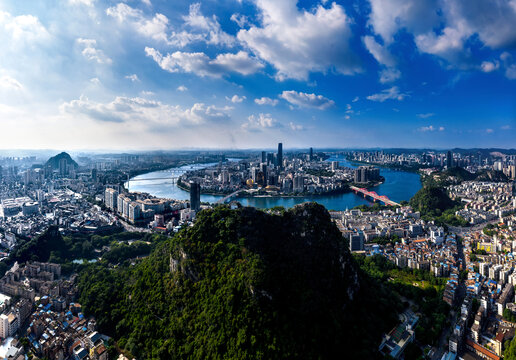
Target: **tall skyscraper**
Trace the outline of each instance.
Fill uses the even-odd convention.
[[[264,151],[262,151],[261,154],[261,163],[266,163],[267,161],[267,153]]]
[[[196,212],[200,211],[200,183],[196,181],[190,181],[190,208]]]
[[[277,166],[280,168],[284,167],[283,166],[283,156],[282,143],[278,143],[277,163]]]
[[[267,164],[264,162],[260,164],[260,171],[262,174],[263,178],[262,183],[261,185],[265,187],[266,185],[267,187],[268,179]]]
[[[313,149],[314,148],[310,147],[309,154],[309,160],[312,161],[313,161]]]
[[[448,151],[447,153],[447,157],[446,158],[447,160],[446,165],[447,163],[447,168],[449,169],[453,167],[453,159],[451,151]]]

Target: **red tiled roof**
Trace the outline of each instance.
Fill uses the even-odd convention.
[[[499,356],[485,348],[474,342],[467,338],[466,343],[489,358],[495,360],[500,360],[501,358]]]

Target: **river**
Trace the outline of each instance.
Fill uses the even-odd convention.
[[[351,192],[342,194],[295,197],[250,197],[236,198],[242,205],[260,208],[269,208],[277,206],[291,207],[297,204],[309,201],[314,201],[323,205],[329,210],[343,210],[363,204],[371,205],[371,202]],[[399,202],[403,200],[409,200],[421,187],[420,178],[418,174],[410,172],[396,170],[388,168],[381,168],[380,172],[385,178],[385,182],[371,189],[380,195],[385,195],[395,202]],[[129,191],[145,192],[157,197],[185,200],[189,200],[189,193],[179,188],[169,180],[165,179],[153,180],[144,180],[147,179],[160,178],[172,176],[172,169],[139,175],[131,179],[136,181],[129,181]],[[339,165],[354,168],[360,165],[346,161],[344,155],[330,157],[327,161],[339,161]],[[213,203],[223,197],[215,195],[201,195],[201,201]],[[180,168],[186,170],[203,168],[215,165],[217,163],[205,164],[187,165]]]

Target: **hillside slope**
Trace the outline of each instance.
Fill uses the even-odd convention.
[[[313,203],[295,207],[281,214],[272,215],[252,208],[233,210],[223,206],[201,212],[195,226],[183,230],[172,239],[162,244],[142,263],[132,268],[113,270],[95,264],[83,273],[80,281],[81,303],[89,313],[95,315],[102,330],[114,336],[120,346],[139,358],[167,359],[182,358],[231,358],[250,359],[305,358],[374,358],[383,331],[388,330],[396,321],[395,305],[381,300],[383,290],[371,287],[347,249],[347,244],[323,207]],[[397,300],[390,294],[390,301]]]

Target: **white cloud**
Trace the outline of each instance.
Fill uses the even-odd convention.
[[[101,82],[99,78],[95,77],[96,78],[92,78],[91,77],[90,82],[93,84],[97,86],[100,86],[101,84]]]
[[[89,7],[93,7],[94,4],[96,0],[68,0],[68,3],[71,5],[84,5]]]
[[[406,96],[407,98],[408,94],[399,92],[399,88],[397,86],[393,86],[393,87],[386,89],[383,90],[379,93],[368,96],[367,97],[368,100],[375,101],[383,102],[390,99],[395,100],[402,101]]]
[[[373,28],[376,33],[380,35],[386,44],[390,44],[394,42],[394,37],[401,28],[405,28],[410,32],[417,34],[431,30],[434,25],[438,22],[437,5],[437,0],[369,0],[371,4],[371,11],[368,22]]]
[[[395,36],[402,28],[413,35],[419,51],[437,56],[447,61],[450,65],[461,68],[473,68],[476,61],[470,49],[471,43],[479,40],[483,45],[496,49],[508,47],[512,49],[516,44],[516,33],[513,28],[516,21],[516,0],[494,0],[490,1],[480,0],[371,0],[371,12],[368,23],[372,26],[376,34],[380,35],[386,44],[393,43]]]
[[[362,38],[367,49],[371,54],[377,61],[379,63],[388,67],[392,67],[396,66],[396,61],[389,51],[385,47],[380,44],[371,36],[366,36]]]
[[[151,18],[145,16],[141,10],[133,8],[124,3],[120,3],[115,6],[107,9],[106,14],[116,19],[121,24],[127,25],[133,28],[137,32],[146,37],[169,44],[177,44],[177,42],[172,40],[170,35],[167,34],[169,21],[165,15],[157,13]]]
[[[246,98],[246,96],[239,97],[239,96],[235,94],[230,98],[226,96],[226,99],[232,102],[233,103],[242,103]]]
[[[291,130],[296,131],[301,131],[305,130],[304,126],[298,124],[292,123],[294,122],[289,122],[289,124],[288,124]]]
[[[380,77],[379,81],[383,84],[392,82],[400,78],[402,73],[398,70],[394,68],[387,68],[380,71]]]
[[[321,95],[309,94],[292,90],[290,91],[283,91],[280,97],[292,104],[300,107],[311,108],[315,108],[320,110],[324,110],[328,108],[334,106],[335,102]]]
[[[178,86],[176,90],[182,92],[184,92],[188,90],[189,89],[185,86],[183,85],[179,85],[181,86]]]
[[[176,126],[183,125],[187,126],[204,124],[209,122],[218,121],[224,121],[230,118],[228,112],[233,108],[229,107],[220,108],[199,103],[194,104],[191,108],[184,109],[177,105],[169,105],[158,101],[141,98],[116,97],[112,102],[106,103],[94,102],[83,96],[79,99],[64,103],[60,107],[60,112],[75,115],[81,115],[91,119],[103,122],[133,122],[143,124],[149,126]]]
[[[164,14],[156,13],[151,17],[144,14],[141,10],[133,8],[124,3],[120,3],[115,6],[111,7],[106,10],[106,14],[116,19],[121,25],[125,25],[131,27],[135,31],[148,38],[174,46],[183,47],[192,42],[199,41],[203,41],[209,44],[232,46],[235,41],[234,37],[223,31],[215,16],[210,18],[203,15],[200,10],[200,3],[191,4],[189,10],[189,14],[182,17],[184,22],[183,26],[189,30],[172,31],[169,20]]]
[[[151,91],[142,91],[139,93],[143,96],[151,96],[155,95],[155,93]]]
[[[257,59],[250,57],[248,53],[241,51],[235,54],[230,53],[220,54],[214,59],[210,59],[206,54],[201,52],[191,53],[177,51],[171,54],[164,56],[158,51],[153,48],[146,47],[145,51],[148,56],[153,58],[161,68],[172,73],[179,72],[193,73],[199,76],[220,77],[230,72],[236,72],[245,75],[249,75],[255,73],[264,67]]]
[[[507,52],[503,52],[500,56],[501,61],[502,60],[504,68],[505,68],[505,75],[508,79],[512,80],[516,79],[516,63],[513,63],[511,54]]]
[[[36,16],[30,15],[13,16],[7,12],[0,11],[0,36],[2,28],[4,29],[6,36],[6,40],[2,40],[16,46],[22,46],[28,43],[40,42],[49,39],[50,35],[46,28],[44,27]]]
[[[430,132],[439,131],[441,132],[445,130],[445,128],[443,126],[435,127],[433,125],[429,125],[429,126],[420,127],[418,130],[422,132]]]
[[[280,80],[290,78],[306,80],[310,72],[325,72],[332,70],[344,74],[354,74],[362,70],[360,60],[350,49],[349,42],[352,35],[350,27],[352,21],[346,14],[343,7],[333,2],[328,9],[321,5],[316,6],[312,11],[298,10],[297,5],[297,0],[258,0],[256,4],[261,13],[261,27],[255,26],[239,31],[237,37],[258,56],[274,66],[277,70],[276,77]]]
[[[133,82],[135,82],[140,81],[137,75],[136,74],[133,74],[125,76],[125,78],[131,80]]]
[[[0,88],[6,90],[11,90],[18,91],[23,90],[23,87],[21,83],[15,79],[9,76],[5,75],[0,77]]]
[[[501,126],[501,130],[510,130],[511,128],[511,126],[509,125],[503,125],[505,126]]]
[[[210,18],[203,15],[200,10],[201,3],[195,3],[190,5],[188,16],[183,16],[186,25],[190,26],[192,29],[199,30],[205,38],[208,44],[232,46],[235,42],[235,38],[223,31],[215,15]]]
[[[230,20],[234,22],[241,28],[242,28],[249,24],[249,20],[248,20],[247,16],[236,13],[235,13],[231,15]]]
[[[279,123],[269,114],[260,113],[258,116],[252,115],[248,116],[248,121],[242,125],[242,129],[246,131],[256,132],[258,131],[262,131],[266,129],[274,128],[279,127]]]
[[[464,42],[469,36],[467,29],[465,29],[463,24],[458,24],[457,27],[445,27],[440,34],[437,34],[432,31],[424,34],[417,35],[415,39],[416,44],[419,50],[426,53],[438,56],[453,64],[463,67],[469,67],[470,60],[471,55],[468,49],[464,49]]]
[[[352,102],[356,102],[359,101],[359,97],[357,95],[352,101]]]
[[[486,133],[490,134],[494,132],[494,130],[490,128],[487,128],[486,131]]]
[[[112,60],[104,54],[102,50],[96,48],[96,40],[90,39],[78,38],[76,41],[78,45],[82,48],[81,52],[83,56],[89,60],[94,61],[100,64],[111,64]]]
[[[150,0],[142,0],[142,4],[143,3],[148,6],[150,6],[148,7],[152,6],[152,4]]]
[[[268,97],[264,97],[260,98],[256,98],[254,101],[256,104],[261,105],[268,105],[275,106],[277,105],[279,101],[276,99],[272,99]]]
[[[488,61],[484,61],[481,65],[481,70],[484,72],[488,73],[494,71],[498,69],[500,65],[498,61],[494,61],[492,62]]]
[[[430,118],[431,117],[435,116],[435,113],[419,113],[421,114],[417,114],[416,116],[422,119]]]

